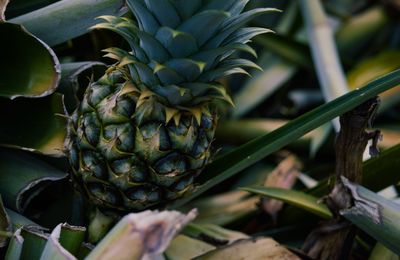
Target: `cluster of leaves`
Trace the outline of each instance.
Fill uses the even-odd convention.
[[[400,253],[400,206],[395,202],[400,176],[396,171],[400,165],[399,91],[400,79],[400,34],[399,7],[395,0],[373,4],[366,0],[324,1],[323,23],[317,23],[309,12],[318,7],[320,1],[268,1],[268,6],[285,10],[282,14],[269,15],[258,19],[255,25],[275,29],[277,34],[257,37],[253,43],[259,54],[256,63],[263,68],[263,72],[254,72],[252,78],[238,77],[225,81],[235,100],[235,108],[222,121],[217,134],[217,147],[223,147],[218,156],[204,171],[198,180],[199,185],[194,192],[170,205],[169,209],[188,210],[197,207],[199,215],[171,243],[159,247],[167,259],[187,259],[195,257],[213,259],[232,257],[232,252],[245,252],[258,259],[287,256],[296,260],[297,256],[267,237],[272,238],[290,248],[300,248],[319,220],[332,218],[332,212],[318,200],[329,193],[331,176],[335,166],[333,142],[335,134],[330,121],[379,94],[383,102],[376,121],[384,136],[384,141],[380,143],[381,155],[364,162],[363,186],[348,185],[362,199],[360,203],[378,205],[380,221],[367,214],[347,211],[342,215],[361,229],[353,246],[354,257],[389,258]],[[7,35],[0,42],[0,146],[0,246],[7,259],[71,259],[72,253],[81,260],[94,248],[86,243],[90,238],[85,229],[76,226],[88,226],[84,200],[71,187],[68,180],[68,165],[64,156],[65,123],[64,110],[73,111],[85,87],[105,71],[108,60],[99,57],[101,49],[111,46],[124,46],[124,42],[114,34],[101,31],[88,32],[88,28],[96,24],[95,18],[101,15],[122,15],[127,13],[122,0],[51,1],[47,0],[16,1],[8,5],[6,13],[7,21],[0,22],[0,35]],[[122,221],[87,258],[94,258],[107,251],[106,245],[118,240],[116,252],[123,254],[121,247],[133,241],[123,237],[128,224],[138,219],[132,215],[128,220]],[[334,28],[334,38],[339,53],[331,53],[329,46],[319,51],[320,44],[330,42],[320,34],[327,28]],[[320,62],[333,57],[342,61],[346,77],[344,82],[329,65]],[[252,1],[248,8],[266,5],[263,1]],[[149,252],[144,250],[129,253],[139,258]],[[182,226],[194,217],[182,217]],[[0,15],[4,9],[6,1],[0,1]],[[263,236],[254,242],[248,236]],[[143,237],[137,243],[151,240]],[[329,81],[328,73],[335,77]]]

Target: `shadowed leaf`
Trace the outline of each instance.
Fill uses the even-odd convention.
[[[66,133],[65,127],[66,123],[66,119],[62,117],[64,113],[61,94],[53,94],[51,96],[39,99],[33,99],[1,100],[0,105],[0,116],[2,119],[2,124],[0,128],[0,146],[6,146],[43,154],[59,157],[64,155],[63,150]]]
[[[318,202],[318,198],[312,196],[302,192],[294,190],[290,190],[277,188],[259,187],[245,187],[247,188],[242,188],[243,190],[263,196],[276,199],[281,200],[291,205],[301,208],[310,212],[323,218],[328,219],[332,217],[332,215],[328,208],[323,204]]]
[[[0,47],[1,51],[0,56],[0,96],[12,99],[19,97],[41,97],[49,95],[55,91],[60,77],[60,64],[55,54],[47,45],[24,29],[22,26],[9,23],[0,23],[0,35],[7,35],[7,37],[3,37],[0,43]]]

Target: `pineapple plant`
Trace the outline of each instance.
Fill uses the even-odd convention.
[[[400,84],[400,70],[378,77],[399,67],[389,61],[400,51],[395,47],[399,40],[397,27],[388,24],[398,21],[386,4],[310,0],[300,1],[184,1],[129,1],[128,5],[136,18],[132,20],[125,0],[50,1],[38,0],[44,8],[12,1],[2,17],[7,1],[0,2],[0,35],[7,35],[1,43],[0,98],[1,113],[0,145],[0,259],[90,259],[107,258],[214,259],[233,258],[275,259],[322,258],[373,258],[377,256],[400,254],[399,208],[393,195],[400,178],[398,174],[400,150],[398,126],[391,119],[398,119],[398,92],[384,93],[377,123],[384,133],[384,142],[377,143],[382,152],[376,157],[361,163],[361,149],[349,149],[360,143],[357,134],[341,134],[343,153],[322,139],[333,140],[333,131],[326,129],[306,133],[337,117],[355,116],[355,120],[346,120],[343,128],[364,131],[374,118],[365,118],[365,108],[375,96]],[[232,103],[219,79],[232,73],[245,73],[243,67],[257,68],[253,63],[233,56],[235,51],[255,52],[245,45],[252,36],[269,30],[245,27],[244,23],[269,9],[254,9],[266,5],[285,10],[282,14],[272,14],[250,21],[249,25],[276,29],[277,35],[261,35],[253,40],[260,57],[256,62],[264,71],[254,73],[252,78],[236,78],[230,93],[236,105],[230,115],[225,115],[220,106]],[[341,72],[318,59],[341,58],[355,90],[323,105],[320,88],[337,88],[336,84],[325,84],[324,77],[334,80],[342,78]],[[99,62],[99,49],[120,45],[122,39],[109,31],[123,35],[130,47],[109,48],[106,55],[117,61],[111,67]],[[322,8],[339,22],[336,37],[313,37],[327,34],[325,24],[327,16]],[[188,195],[166,206],[184,211],[198,208],[186,215],[173,211],[141,210],[147,208],[160,208],[182,195]],[[335,171],[345,189],[335,187],[331,193],[333,167],[347,165],[346,169]],[[337,207],[337,194],[352,197],[350,205]],[[362,184],[349,182],[347,168],[362,178]],[[214,139],[228,147],[215,158]],[[75,185],[93,205],[89,207],[70,183],[70,175]],[[380,134],[369,131],[361,135],[372,139],[375,146]],[[100,16],[104,20],[93,28],[108,30],[88,32],[88,28],[99,22],[93,18]],[[71,175],[65,155],[69,156],[74,169]],[[288,251],[285,245],[296,246],[295,253]],[[391,194],[377,192],[391,186]],[[287,176],[299,178],[294,186]],[[63,109],[69,112],[67,128]],[[306,28],[309,33],[308,43],[303,36]],[[179,232],[195,216],[195,222]],[[357,240],[349,232],[349,228],[357,232]],[[305,21],[303,27],[299,21],[301,13]],[[379,214],[379,218],[371,218],[371,212]],[[339,48],[334,53],[335,39]],[[223,80],[228,87],[233,81]],[[139,211],[124,216],[127,211]],[[345,8],[336,9],[341,2]],[[272,155],[285,147],[285,151]]]
[[[275,10],[270,8],[259,8],[244,12],[248,0],[193,0],[189,1],[173,0],[127,0],[128,6],[136,18],[138,24],[126,17],[102,16],[103,22],[93,26],[98,29],[109,29],[119,34],[129,43],[130,51],[114,47],[105,50],[106,56],[117,60],[116,64],[110,66],[103,77],[89,85],[79,106],[69,118],[66,150],[73,169],[73,179],[93,204],[100,208],[122,211],[138,211],[151,207],[162,205],[181,196],[193,188],[195,180],[212,156],[211,147],[220,112],[218,108],[220,103],[232,104],[232,100],[218,79],[234,73],[246,73],[244,67],[259,68],[254,62],[233,55],[239,50],[255,55],[255,51],[247,44],[252,37],[271,31],[265,28],[245,27],[246,23],[257,16]]]

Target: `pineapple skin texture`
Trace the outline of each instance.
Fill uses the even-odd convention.
[[[164,105],[158,102],[155,97],[147,97],[138,108],[137,105],[140,93],[131,82],[125,80],[117,69],[105,75],[99,80],[91,84],[86,90],[83,101],[80,106],[71,117],[69,124],[69,137],[66,143],[75,180],[79,183],[84,192],[95,205],[105,208],[126,211],[138,211],[153,206],[162,204],[181,196],[192,187],[194,179],[209,160],[210,156],[210,146],[214,135],[216,124],[215,116],[202,114],[200,125],[191,113],[183,113],[178,124],[173,120],[167,122]]]
[[[129,52],[118,48],[108,48],[106,56],[118,60],[103,77],[89,85],[78,108],[70,117],[65,145],[73,173],[72,180],[93,204],[102,209],[124,211],[139,211],[152,207],[161,207],[170,201],[180,197],[193,187],[195,179],[211,158],[211,148],[218,117],[218,102],[233,103],[222,85],[217,82],[218,78],[237,73],[246,73],[243,67],[260,69],[252,62],[231,55],[239,50],[254,54],[254,50],[246,44],[252,37],[270,31],[264,28],[244,27],[246,23],[258,15],[276,10],[265,8],[243,11],[249,0],[127,0],[128,6],[138,20],[137,24],[126,18],[107,16],[101,17],[106,22],[98,24],[94,28],[112,30],[126,39],[133,51]]]

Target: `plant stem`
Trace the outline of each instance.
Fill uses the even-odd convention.
[[[89,238],[88,238],[90,243],[96,243],[98,242],[105,236],[112,226],[112,224],[116,222],[117,218],[117,217],[104,214],[99,209],[95,208],[96,209],[91,209],[93,210],[89,226],[88,228]]]
[[[338,53],[332,29],[329,24],[320,1],[318,0],[301,0],[300,3],[307,29],[309,42],[311,47],[313,59],[314,61],[317,73],[325,99],[328,102],[347,93],[348,91],[347,82],[338,57]],[[333,120],[333,124],[337,132],[340,130],[339,120]]]
[[[353,197],[342,182],[342,178],[344,177],[352,182],[360,183],[362,179],[363,153],[369,141],[372,137],[375,141],[380,135],[379,131],[368,133],[366,130],[374,119],[380,100],[376,97],[364,103],[353,110],[346,113],[340,117],[341,129],[336,141],[335,152],[336,150],[336,184],[326,200],[327,205],[332,211],[334,218],[324,223],[312,232],[307,239],[303,248],[312,258],[321,259],[348,259],[351,252],[353,241],[357,230],[346,220],[340,215],[340,211],[351,208],[353,204]],[[371,147],[369,151],[374,151]]]

